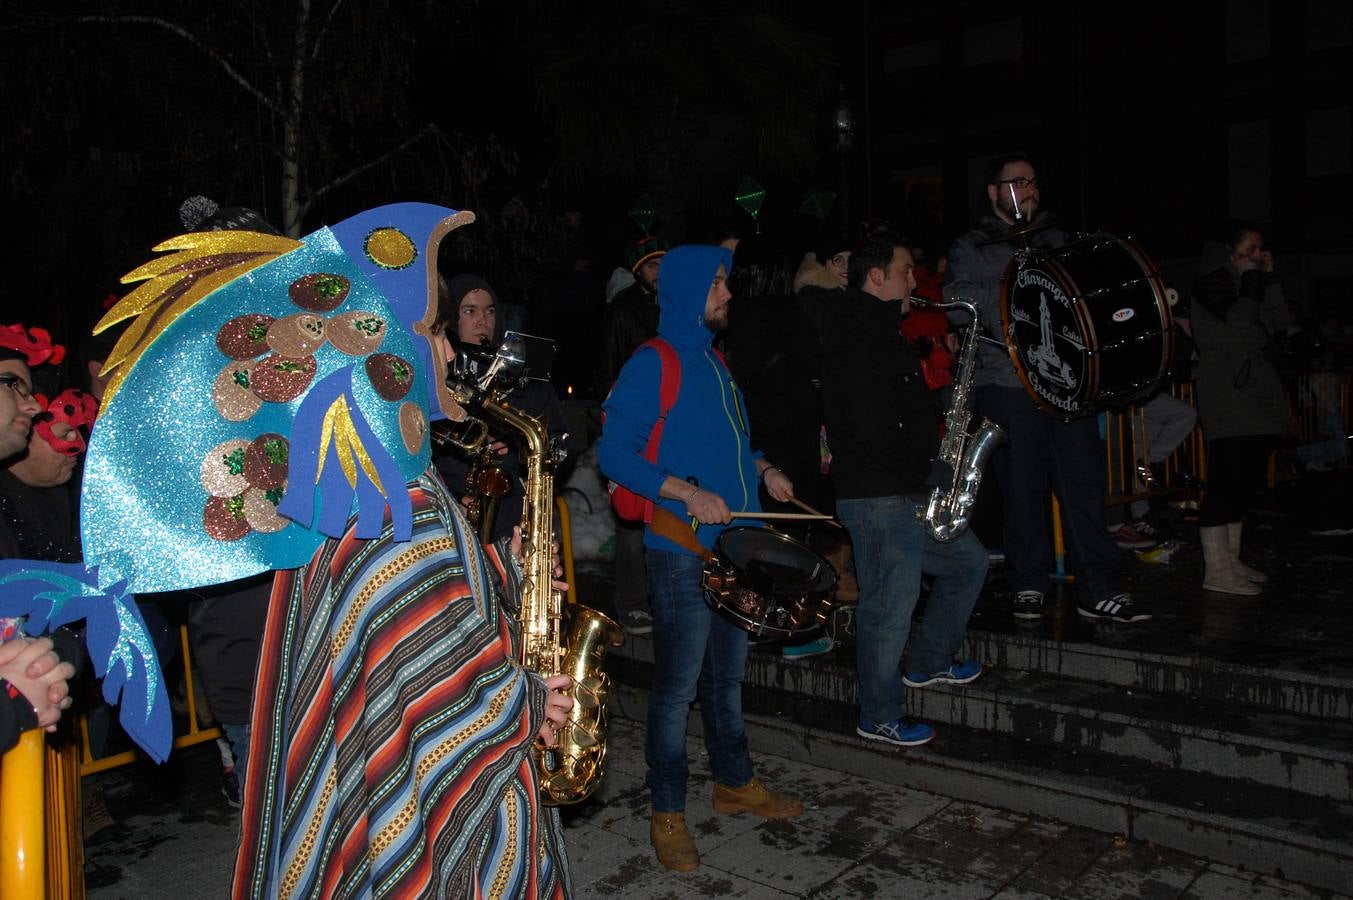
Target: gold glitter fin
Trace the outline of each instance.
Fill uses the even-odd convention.
[[[119,322],[135,317],[104,362],[101,373],[109,378],[100,412],[108,408],[108,403],[147,348],[180,315],[218,288],[284,254],[303,246],[301,241],[283,237],[243,231],[221,231],[181,235],[161,243],[153,248],[155,252],[178,251],[164,257],[153,259],[122,278],[123,283],[145,282],[113,306],[93,328],[96,335]]]
[[[317,485],[325,467],[330,441],[332,437],[338,462],[350,487],[355,489],[357,484],[356,471],[358,465],[383,496],[388,496],[381,482],[375,466],[361,440],[351,416],[345,397],[339,396],[331,404],[325,415],[321,426],[319,463],[316,472]]]

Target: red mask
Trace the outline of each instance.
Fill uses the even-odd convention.
[[[73,457],[85,451],[85,441],[81,429],[93,423],[97,409],[97,403],[91,396],[79,389],[65,389],[45,405],[45,412],[36,419],[34,427],[36,433],[56,451]],[[53,432],[54,423],[64,423],[75,431],[69,439],[62,439]]]
[[[20,323],[8,326],[0,326],[0,348],[16,352],[25,356],[27,364],[31,367],[46,363],[59,364],[65,356],[65,347],[52,342],[50,334],[44,329],[36,327],[27,330]]]

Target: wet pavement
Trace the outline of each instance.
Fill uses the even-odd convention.
[[[758,771],[772,786],[800,793],[807,808],[802,818],[786,824],[715,815],[710,807],[708,771],[698,741],[691,739],[692,785],[688,815],[705,864],[697,872],[680,876],[658,867],[647,842],[647,793],[643,786],[642,730],[618,703],[612,729],[610,769],[598,796],[567,816],[567,837],[577,897],[667,897],[716,896],[781,897],[1353,897],[1353,875],[1340,895],[1142,841],[947,796],[944,788],[899,784],[785,757],[756,753]],[[1010,617],[1002,572],[997,565],[970,627],[979,640],[1070,646],[1143,660],[1193,659],[1209,665],[1302,672],[1313,683],[1343,685],[1353,678],[1353,609],[1347,588],[1353,571],[1353,473],[1340,470],[1283,482],[1247,520],[1246,559],[1274,579],[1257,598],[1203,593],[1196,529],[1179,509],[1163,514],[1181,543],[1166,564],[1138,562],[1125,550],[1125,581],[1157,614],[1150,623],[1128,626],[1088,620],[1075,614],[1075,585],[1058,586],[1056,612],[1031,626]],[[164,768],[132,767],[102,776],[109,807],[122,824],[88,849],[90,898],[193,898],[226,895],[237,829],[234,812],[220,795],[216,752],[209,746],[178,753]],[[605,568],[591,564],[577,573],[582,600],[604,608],[609,594]],[[851,665],[848,627],[841,647],[815,665],[819,671]]]
[[[596,797],[566,816],[566,839],[577,897],[928,898],[1148,897],[1153,898],[1334,898],[1339,896],[1122,837],[768,756],[757,756],[758,775],[775,787],[796,791],[805,803],[805,814],[791,822],[767,822],[748,816],[721,816],[710,805],[711,782],[699,742],[691,739],[692,774],[687,818],[703,859],[700,870],[682,875],[659,867],[647,842],[648,796],[643,784],[642,729],[636,722],[613,719],[609,772]],[[193,900],[226,896],[237,828],[233,812],[218,792],[215,752],[207,746],[182,753],[166,770],[125,770],[107,778],[108,803],[122,819],[115,833],[88,848],[90,900]]]

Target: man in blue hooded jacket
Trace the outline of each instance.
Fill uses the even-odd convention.
[[[725,282],[732,265],[732,252],[719,247],[688,245],[667,252],[658,279],[660,314],[658,335],[672,347],[680,364],[680,390],[666,420],[655,463],[643,459],[644,448],[660,413],[661,357],[652,347],[639,350],[626,363],[605,405],[605,427],[598,446],[599,465],[608,477],[694,526],[694,537],[709,550],[731,520],[730,509],[759,510],[757,482],[762,479],[771,497],[785,502],[794,490],[784,473],[751,450],[742,394],[711,345],[714,334],[726,326],[730,293]],[[685,741],[689,705],[698,695],[715,786],[712,806],[719,813],[749,812],[771,819],[791,818],[803,810],[798,799],[771,791],[754,778],[741,711],[741,690],[748,648],[747,632],[710,610],[701,593],[702,558],[648,527],[644,536],[654,619],[654,669],[650,688],[645,749],[653,814],[649,833],[660,863],[671,870],[688,871],[698,867],[700,858],[684,822],[688,762]]]

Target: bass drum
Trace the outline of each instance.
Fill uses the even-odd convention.
[[[726,529],[717,540],[714,555],[706,564],[702,580],[705,599],[710,605],[756,637],[772,639],[792,638],[825,626],[830,616],[837,574],[829,562],[806,545],[786,535],[765,527],[739,526]]]
[[[1027,392],[1043,410],[1067,420],[1111,406],[1129,405],[1147,397],[1166,374],[1172,355],[1172,323],[1164,282],[1152,260],[1131,240],[1100,232],[1052,249],[1032,248],[1018,251],[1007,269],[1002,285],[1001,312],[1006,346]]]

